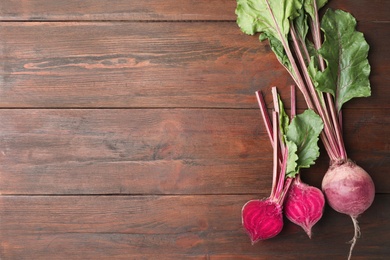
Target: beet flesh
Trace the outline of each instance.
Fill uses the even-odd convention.
[[[349,215],[356,218],[357,216],[361,214],[370,207],[374,199],[375,193],[375,186],[369,174],[363,169],[351,161],[348,161],[342,164],[331,166],[325,175],[322,182],[322,189],[325,194],[328,204],[335,210],[341,213]]]
[[[310,239],[312,234],[311,230],[314,225],[320,220],[323,214],[325,203],[325,199],[323,194],[320,189],[306,184],[300,181],[295,181],[290,188],[284,204],[284,213],[287,218],[292,222],[302,227],[309,237]]]
[[[257,241],[262,240],[268,239],[273,237],[280,233],[283,227],[283,219],[282,208],[278,203],[273,202],[269,199],[265,199],[263,200],[253,200],[249,201],[243,206],[242,211],[242,223],[247,232],[250,237],[252,244],[256,243]]]

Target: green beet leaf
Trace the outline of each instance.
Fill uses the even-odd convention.
[[[318,144],[319,136],[323,128],[323,123],[321,119],[314,111],[309,109],[304,111],[303,113],[296,116],[290,121],[288,116],[284,109],[284,105],[278,94],[279,118],[279,126],[281,134],[283,137],[283,141],[288,149],[288,153],[286,173],[286,177],[294,178],[299,172],[301,168],[308,168],[314,164],[319,155],[319,149]]]
[[[327,2],[327,0],[318,0],[316,1],[317,7],[317,9],[315,8],[314,3],[315,0],[304,0],[303,3],[303,7],[299,12],[299,16],[294,20],[294,24],[296,31],[298,35],[303,41],[304,44],[309,27],[308,16],[310,17],[312,21],[316,21],[317,20],[318,12],[315,10],[318,10],[324,6]]]
[[[318,64],[318,53],[315,47],[313,42],[309,41],[306,37],[307,31],[302,35],[302,28],[309,28],[309,23],[312,27],[316,28],[319,26],[317,21],[319,20],[318,15],[318,11],[329,1],[325,0],[304,0],[303,8],[302,13],[304,9],[304,13],[294,21],[297,31],[298,35],[300,35],[301,39],[303,45],[306,45],[306,48],[311,58],[305,57],[307,63],[310,63],[310,59],[314,56],[316,64]],[[314,4],[314,3],[316,3],[316,8]]]
[[[340,111],[344,103],[356,97],[366,97],[371,95],[370,82],[369,83],[370,66],[367,58],[369,49],[369,46],[365,40],[361,32],[356,31],[356,19],[350,14],[340,10],[333,11],[332,9],[328,9],[321,22],[321,28],[324,33],[325,40],[319,52],[326,61],[327,67],[324,72],[316,71],[315,76],[316,86],[319,91],[331,93],[335,98],[337,110]]]
[[[268,39],[269,41],[270,46],[272,50],[276,56],[278,60],[288,71],[292,72],[292,69],[291,64],[288,57],[285,52],[284,46],[283,45],[277,38],[272,35],[269,36],[264,33],[260,35],[260,41]]]
[[[288,152],[287,165],[285,175],[287,177],[294,178],[298,173],[299,172],[298,163],[297,163],[299,158],[297,154],[298,147],[297,146],[293,141],[288,141],[287,139],[286,144],[287,149],[288,147]]]
[[[307,21],[307,14],[305,14],[303,9],[299,10],[299,16],[295,19],[294,20],[294,26],[297,34],[300,40],[304,43],[305,43],[305,41],[309,28]]]
[[[315,18],[318,14],[318,10],[324,6],[328,1],[326,0],[317,0],[314,2],[315,0],[305,0],[304,3],[304,8],[305,12],[309,14],[312,19],[316,19]],[[314,6],[314,3],[316,3],[317,7],[317,12]]]
[[[235,12],[237,16],[237,23],[241,30],[246,34],[253,35],[257,33],[261,33],[259,38],[261,40],[269,39],[269,41],[271,48],[276,55],[280,63],[291,72],[291,66],[284,49],[288,46],[288,36],[290,28],[290,19],[292,20],[299,16],[299,11],[302,7],[302,0],[237,0],[237,6]]]
[[[282,136],[285,136],[287,132],[289,125],[289,121],[290,123],[289,117],[285,111],[284,109],[284,105],[279,95],[278,96],[279,114],[279,125],[280,131]]]
[[[302,0],[237,0],[236,14],[237,16],[237,23],[244,33],[252,35],[256,33],[265,33],[268,35],[272,35],[277,38],[282,42],[285,40],[289,32],[289,18],[293,19],[299,15],[298,11],[302,6]]]
[[[294,170],[291,170],[291,165],[287,165],[288,172],[287,170],[286,174],[289,177],[294,177],[298,173],[301,168],[308,168],[314,164],[319,155],[319,149],[318,144],[319,136],[323,128],[323,123],[320,117],[312,110],[309,109],[298,115],[293,119],[292,119],[287,131],[285,138],[288,149],[293,151],[296,150],[297,159],[296,164]],[[292,161],[296,160],[292,156]],[[294,143],[293,147],[290,143]],[[289,154],[290,157],[290,151]]]

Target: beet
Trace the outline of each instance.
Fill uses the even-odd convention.
[[[269,199],[265,199],[261,200],[250,200],[243,206],[242,211],[242,223],[247,232],[250,237],[252,244],[256,243],[257,241],[262,240],[268,239],[274,237],[282,231],[283,225],[283,220],[282,207],[278,203],[274,202]]]
[[[322,189],[330,206],[335,210],[341,213],[349,215],[355,218],[369,208],[374,199],[375,193],[375,189],[374,184],[369,174],[363,169],[351,161],[347,161],[346,163],[331,166],[325,175],[322,182]]]
[[[345,162],[333,164],[329,169],[325,175],[322,182],[322,189],[330,206],[335,210],[339,212],[350,216],[354,225],[354,236],[351,241],[351,246],[348,259],[351,258],[352,251],[360,234],[360,229],[357,221],[357,217],[369,208],[373,202],[375,195],[375,187],[373,181],[368,173],[363,169],[350,160],[345,161]]]
[[[292,184],[289,191],[284,204],[284,212],[286,217],[292,222],[302,227],[309,237],[310,239],[312,234],[311,230],[314,225],[320,220],[323,214],[325,202],[324,196],[320,189],[308,185],[297,179]]]

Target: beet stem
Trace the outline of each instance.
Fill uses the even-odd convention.
[[[284,38],[279,26],[273,13],[273,12],[270,12],[271,15],[274,23],[277,30],[277,34],[280,36],[282,45],[283,45],[284,49],[292,68],[292,71],[286,67],[283,63],[281,63],[282,65],[288,72],[296,83],[302,94],[309,108],[314,108],[313,103],[310,95],[303,79],[300,73],[299,69],[289,45]],[[268,9],[271,11],[272,9],[269,3],[267,1]]]
[[[309,92],[313,100],[314,104],[311,108],[320,115],[324,123],[324,130],[327,136],[330,145],[330,149],[332,149],[339,159],[340,155],[340,149],[337,141],[335,135],[335,131],[326,109],[321,105],[319,94],[316,90],[307,70],[304,58],[300,48],[295,29],[293,22],[290,22],[290,33],[292,37],[293,41],[293,49],[297,55],[298,61],[302,69],[303,77],[306,82]]]
[[[267,132],[271,143],[273,147],[273,135],[272,126],[267,110],[263,96],[261,92],[262,91],[255,91],[256,95],[259,106],[261,112],[262,118],[266,127]]]
[[[281,202],[284,197],[283,194],[284,189],[286,188],[285,183],[285,176],[287,165],[288,149],[286,148],[284,152],[283,158],[282,161],[283,161],[282,166],[280,170],[280,174],[278,176],[278,182],[276,191],[275,196],[277,199],[279,204],[282,205],[282,203]]]
[[[279,158],[278,154],[279,152],[278,145],[279,147],[278,140],[278,120],[276,111],[273,111],[272,115],[273,121],[273,138],[274,142],[273,149],[273,173],[272,188],[270,197],[272,201],[273,200],[274,200],[277,187],[278,179],[279,181],[278,174],[278,168]]]
[[[280,110],[278,96],[277,88],[276,87],[272,87],[272,93],[274,106],[274,110],[276,111],[278,121],[277,119],[278,126],[279,124],[279,120]],[[279,157],[284,153],[285,149],[285,145],[283,141],[282,133],[279,131],[278,130],[278,135],[280,148]]]
[[[273,127],[267,110],[267,106],[266,105],[262,94],[261,91],[257,91],[255,92],[259,106],[264,124],[265,124],[266,130],[268,134],[272,147],[274,147],[273,131]],[[281,154],[279,149],[278,154],[279,158],[281,158]],[[279,165],[283,164],[282,163],[280,159],[279,161]]]
[[[291,121],[296,115],[296,90],[295,85],[291,85],[290,87],[291,99],[291,111],[290,115]]]
[[[328,103],[328,108],[330,112],[335,129],[336,136],[338,141],[338,145],[340,150],[341,156],[347,158],[346,151],[344,147],[344,143],[342,137],[342,126],[340,118],[338,118],[333,99],[330,93],[326,93],[326,99]],[[314,10],[315,18],[311,22],[310,26],[313,37],[314,44],[316,49],[318,50],[321,48],[322,42],[320,30],[320,24],[317,4],[315,0],[313,3],[315,11]],[[325,71],[325,62],[322,56],[318,55],[319,64],[321,71]]]
[[[280,205],[283,205],[285,200],[290,187],[294,181],[295,179],[296,178],[292,178],[288,177],[285,182],[284,184],[283,191],[280,197],[279,202]]]
[[[333,98],[330,93],[326,93],[326,97],[327,103],[327,110],[329,110],[331,115],[334,128],[340,153],[340,157],[344,160],[347,159],[347,155],[342,135],[343,131],[342,124],[342,118],[341,109],[338,114],[335,106]],[[314,13],[315,17],[311,22],[310,26],[313,37],[314,44],[316,49],[318,50],[321,48],[322,44],[320,24],[317,4],[314,0]],[[321,71],[325,71],[325,62],[322,56],[318,55],[319,64]]]

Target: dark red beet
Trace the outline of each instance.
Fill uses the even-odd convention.
[[[282,208],[278,203],[273,202],[269,199],[262,200],[253,200],[249,201],[243,206],[242,211],[242,223],[244,227],[249,235],[252,243],[253,244],[260,240],[268,239],[273,237],[280,233],[283,227],[283,219]]]
[[[299,181],[294,181],[293,185],[291,186],[285,201],[284,206],[284,212],[286,217],[292,222],[302,227],[311,239],[311,229],[321,218],[324,210],[325,200],[324,196],[320,189],[306,184]]]

